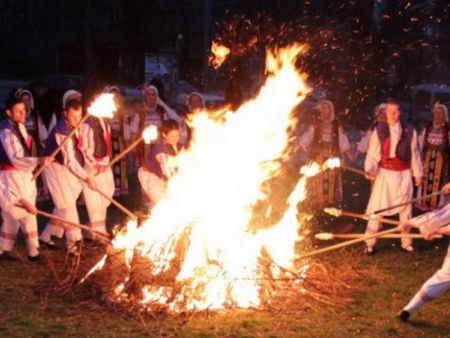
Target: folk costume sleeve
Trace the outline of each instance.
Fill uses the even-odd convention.
[[[414,129],[411,144],[411,166],[412,172],[414,177],[422,177],[423,175],[423,166],[422,162],[420,149],[418,144],[418,140],[417,133]]]
[[[364,164],[364,168],[365,172],[375,176],[378,170],[379,163],[381,159],[381,147],[377,132],[375,130],[370,137],[367,153]]]
[[[25,156],[23,147],[20,141],[16,135],[8,129],[4,129],[0,134],[0,140],[10,161],[13,166],[19,170],[26,172],[32,172],[39,163],[39,159],[37,157]],[[25,141],[29,137],[23,125],[19,125],[20,131],[24,137]]]

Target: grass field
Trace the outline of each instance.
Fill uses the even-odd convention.
[[[60,288],[71,269],[71,261],[65,261],[65,252],[63,248],[54,251],[42,250],[47,262],[29,263],[23,259],[25,250],[21,239],[12,255],[0,258],[0,337],[130,337],[153,336],[218,337],[339,337],[357,336],[362,337],[450,337],[450,292],[446,293],[413,315],[409,323],[400,322],[395,317],[396,312],[404,306],[427,278],[441,265],[448,245],[448,238],[433,242],[416,241],[416,252],[406,253],[399,249],[398,240],[384,240],[379,242],[378,253],[372,257],[361,256],[362,246],[356,246],[315,257],[314,261],[332,272],[337,272],[335,278],[344,280],[341,295],[338,290],[333,302],[324,302],[308,295],[308,288],[304,297],[298,297],[279,304],[264,307],[260,309],[215,311],[163,315],[153,317],[127,313],[115,310],[96,295],[82,287]],[[80,265],[74,276],[79,278],[103,255],[104,247],[92,243],[84,244]],[[119,200],[130,208],[138,204],[140,200],[123,197]],[[120,223],[124,217],[116,210],[110,210],[110,218]],[[353,231],[363,231],[363,222],[356,222],[353,226]],[[322,285],[322,292],[327,293],[327,285]],[[355,204],[355,211],[360,211],[356,201],[350,202]],[[341,271],[348,272],[345,276],[339,275]],[[343,265],[347,267],[343,270],[338,268]],[[40,207],[50,209],[46,204]],[[364,199],[357,196],[358,202]],[[85,220],[83,212],[81,218]]]

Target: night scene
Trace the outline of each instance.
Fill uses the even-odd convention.
[[[450,2],[443,0],[94,0],[1,0],[0,5],[0,336],[10,337],[449,337],[450,331],[450,247]]]

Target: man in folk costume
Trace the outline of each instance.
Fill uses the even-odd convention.
[[[334,106],[331,101],[325,100],[318,104],[318,111],[320,114],[320,119],[319,123],[314,124],[309,127],[300,138],[299,143],[300,147],[305,151],[311,145],[310,160],[315,161],[320,164],[333,157],[340,157],[344,154],[349,157],[350,144],[347,137],[335,118]],[[329,169],[319,174],[312,178],[311,185],[315,200],[321,206],[334,204],[341,201],[343,196],[342,189],[341,168],[335,168]]]
[[[419,142],[421,146],[424,162],[424,180],[418,190],[418,196],[424,195],[440,191],[445,184],[450,180],[450,164],[449,166],[450,158],[449,154],[450,150],[450,129],[448,111],[447,107],[442,104],[436,104],[433,109],[433,122],[427,125],[419,137]],[[449,200],[448,196],[438,195],[417,202],[415,206],[419,209],[424,210],[432,210],[442,207]]]
[[[34,99],[32,93],[26,89],[20,88],[13,94],[25,104],[26,112],[26,119],[24,125],[27,131],[27,133],[33,137],[31,152],[33,156],[42,156],[46,140],[48,136],[48,132],[39,112],[34,109]],[[37,200],[40,201],[45,200],[49,198],[48,190],[41,178],[38,178],[37,183]]]
[[[39,164],[49,164],[52,160],[44,157],[40,158],[31,156],[31,147],[32,137],[28,134],[24,125],[26,117],[26,111],[24,103],[19,98],[13,97],[7,105],[6,113],[8,118],[1,123],[0,128],[0,162],[1,168],[0,175],[0,179],[4,185],[17,193],[17,195],[34,205],[36,200],[36,184],[32,178],[35,167]],[[33,261],[37,259],[39,255],[38,229],[36,215],[30,214],[26,209],[15,205],[2,210],[3,223],[1,228],[0,237],[0,252],[12,250],[19,227],[20,227],[26,239],[28,258]]]
[[[62,108],[53,113],[50,121],[48,131],[51,131],[53,128],[62,117],[63,114],[65,110],[66,103],[71,100],[75,100],[80,102],[81,104],[82,97],[82,93],[74,89],[69,89],[63,94],[62,101]]]
[[[84,156],[84,168],[87,174],[92,177],[97,188],[111,197],[113,196],[115,191],[114,180],[112,169],[108,165],[112,154],[111,131],[109,121],[105,118],[101,118],[90,116],[81,127],[81,141],[78,145]],[[106,223],[107,209],[110,203],[110,201],[102,196],[97,192],[91,189],[88,183],[83,183],[83,192],[89,217],[90,227],[94,230],[102,233],[107,234]],[[93,236],[97,240],[101,241],[105,238]],[[91,233],[84,235],[88,238],[92,238]]]
[[[53,214],[74,223],[79,223],[79,218],[76,205],[76,201],[82,190],[82,182],[95,189],[95,183],[93,178],[87,174],[84,168],[85,159],[78,147],[80,140],[80,132],[76,132],[64,145],[61,150],[56,156],[56,160],[50,166],[45,169],[43,174],[49,188],[55,206]],[[65,110],[65,116],[61,118],[52,130],[47,141],[45,149],[45,154],[51,154],[63,142],[74,127],[78,124],[82,117],[82,110],[81,103],[76,100],[70,100],[66,103]],[[66,238],[66,246],[69,253],[78,254],[77,242],[81,240],[82,236],[79,228],[70,225],[55,221],[50,221],[40,236],[40,240],[51,246],[55,245],[50,236],[62,237],[65,232]]]
[[[381,122],[377,123],[370,139],[364,166],[367,178],[375,179],[366,212],[368,214],[406,201],[412,198],[413,191],[412,175],[414,177],[416,186],[420,185],[423,174],[423,170],[417,138],[417,134],[413,126],[400,121],[400,110],[398,102],[393,99],[388,99],[386,107],[387,122]],[[389,210],[378,215],[390,215],[399,214],[400,221],[404,222],[411,218],[412,204]],[[367,223],[366,234],[373,234],[379,231],[381,223],[371,218]],[[368,239],[364,251],[367,255],[373,254],[376,239]],[[407,251],[413,251],[412,239],[406,237],[401,239],[403,249]],[[409,233],[409,228],[404,228],[403,233]]]
[[[397,315],[402,321],[407,321],[411,314],[437,297],[450,287],[450,244],[442,266],[434,275],[428,279],[410,301]],[[441,209],[423,214],[417,217],[411,219],[402,225],[402,227],[418,227],[420,231],[426,235],[426,239],[433,239],[435,235],[445,235],[450,236],[450,204],[448,203]],[[443,189],[445,193],[450,194],[450,183],[447,183]]]

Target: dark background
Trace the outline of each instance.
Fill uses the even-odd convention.
[[[346,111],[356,116],[367,113],[368,109],[388,96],[402,97],[411,85],[431,82],[450,83],[450,37],[449,2],[444,0],[424,0],[420,1],[384,0],[341,1],[331,0],[252,0],[229,1],[221,0],[125,0],[1,0],[0,5],[0,78],[36,81],[43,78],[51,82],[57,81],[55,75],[68,74],[80,76],[84,93],[92,93],[107,84],[116,83],[133,87],[144,81],[144,53],[168,52],[176,55],[179,59],[181,79],[186,79],[202,90],[216,90],[239,86],[245,96],[263,75],[265,50],[295,41],[309,43],[310,52],[298,62],[299,68],[310,75],[310,81],[325,88],[340,113]],[[209,67],[207,62],[211,40],[218,40],[232,49],[231,58],[218,70]]]

